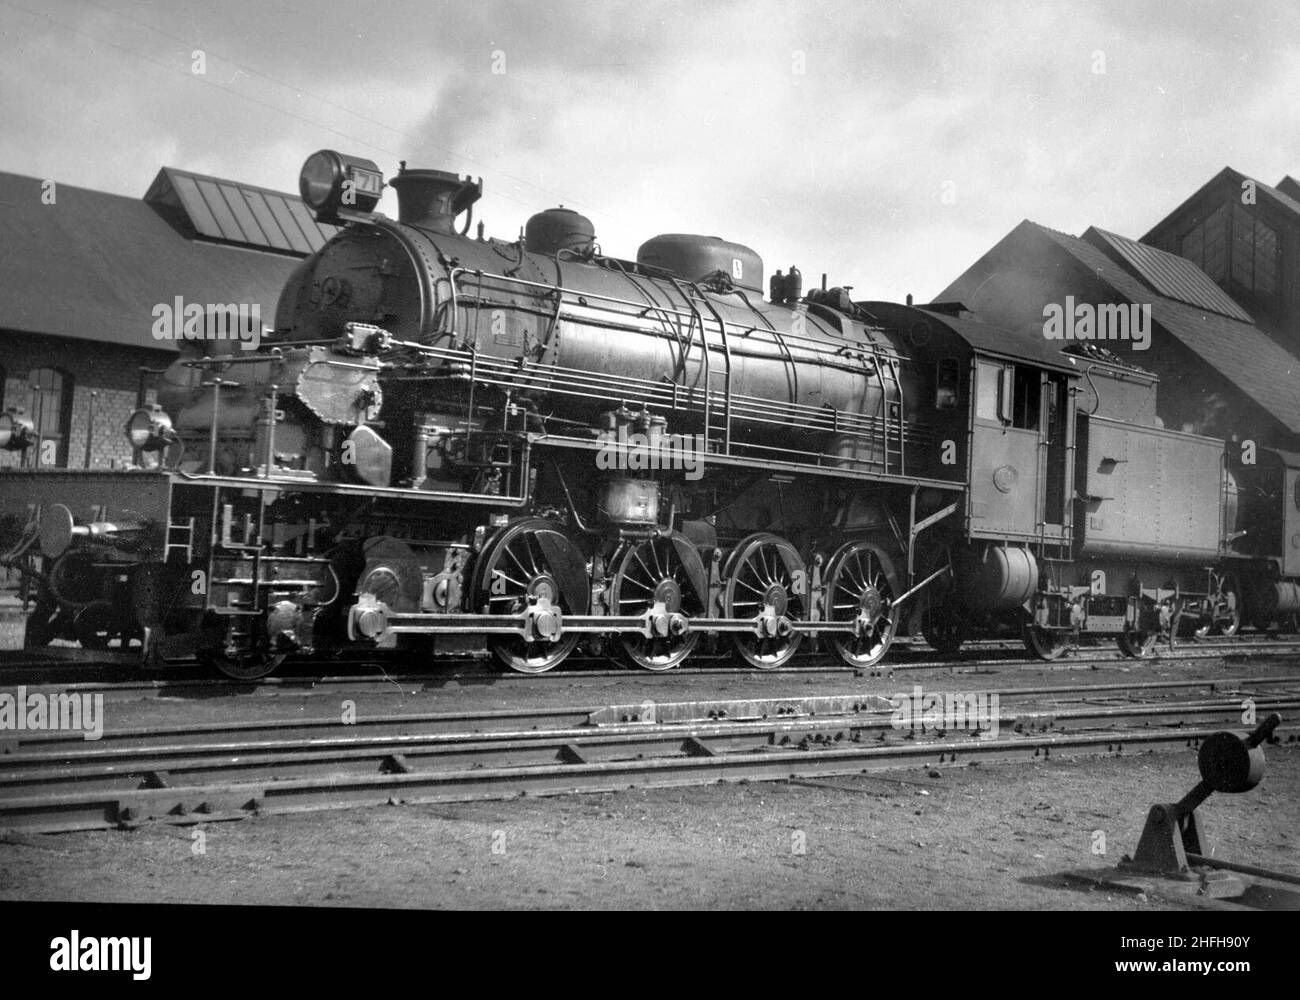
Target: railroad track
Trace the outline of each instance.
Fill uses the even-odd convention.
[[[70,691],[130,694],[136,697],[195,694],[300,692],[368,683],[375,685],[439,685],[450,681],[517,682],[627,678],[670,684],[673,677],[708,676],[728,677],[806,675],[889,676],[896,672],[946,670],[953,673],[999,669],[1063,670],[1176,661],[1212,661],[1238,658],[1259,659],[1300,656],[1300,639],[1182,642],[1171,650],[1164,648],[1149,657],[1136,661],[1113,651],[1089,656],[1085,647],[1055,662],[1016,655],[1021,645],[1007,640],[984,640],[967,644],[971,651],[943,660],[932,659],[933,651],[920,643],[867,671],[855,670],[814,652],[796,658],[796,664],[767,671],[735,666],[722,656],[715,661],[726,665],[683,667],[657,674],[620,665],[610,669],[597,659],[577,668],[532,675],[502,671],[482,658],[450,660],[419,672],[390,673],[387,662],[371,657],[354,660],[330,659],[327,667],[340,673],[320,674],[290,672],[253,682],[208,677],[196,663],[177,663],[175,675],[163,677],[143,673],[121,656],[95,657],[70,648],[52,656],[36,658],[0,655],[0,685],[44,685]],[[299,670],[309,670],[314,662],[308,659],[296,665]],[[1005,652],[1003,656],[979,655],[988,652]]]
[[[65,734],[30,737],[0,760],[0,825],[43,832],[121,827],[149,821],[196,823],[260,814],[393,802],[435,802],[732,780],[770,780],[903,767],[917,763],[948,765],[986,759],[1041,760],[1055,753],[1109,754],[1192,745],[1213,732],[1240,724],[1241,698],[1220,696],[1163,703],[1087,703],[1086,698],[1135,688],[1130,685],[1080,686],[1009,692],[984,738],[958,737],[933,730],[899,733],[889,700],[875,695],[614,706],[596,710],[558,709],[542,713],[496,712],[377,718],[355,728],[329,722],[257,723],[188,729],[125,731],[106,735],[106,746],[71,741]],[[1300,699],[1295,678],[1246,678],[1241,688],[1256,691],[1256,711],[1295,715]],[[1082,695],[1069,705],[1040,703],[1067,694]],[[1281,730],[1280,740],[1295,742],[1296,730]],[[1194,683],[1164,682],[1166,688],[1199,686]],[[1284,687],[1265,696],[1258,688]]]

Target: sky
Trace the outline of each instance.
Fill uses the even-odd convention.
[[[655,233],[692,231],[748,244],[764,258],[767,274],[796,263],[810,283],[853,286],[853,298],[928,301],[1024,218],[1076,234],[1093,225],[1138,238],[1227,164],[1269,185],[1300,172],[1300,3],[1290,0],[1139,2],[887,2],[883,0],[658,2],[654,0],[383,0],[0,0],[0,170],[139,197],[164,165],[295,192],[299,167],[312,151],[326,147],[373,159],[391,177],[400,161],[483,177],[485,194],[475,211],[493,237],[514,238],[531,213],[561,203],[591,217],[604,253],[629,258]],[[390,191],[380,209],[397,214]]]

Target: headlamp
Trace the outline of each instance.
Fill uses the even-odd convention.
[[[31,446],[35,438],[34,423],[24,415],[21,409],[12,407],[0,414],[0,449],[11,451],[22,451]]]
[[[300,172],[299,189],[303,202],[316,214],[318,221],[335,218],[340,209],[361,212],[371,212],[378,203],[384,184],[382,172],[374,162],[328,150],[321,150],[311,155],[305,162]]]
[[[162,451],[175,440],[175,435],[170,417],[155,403],[153,406],[136,410],[127,422],[126,433],[132,447],[145,452],[153,452]]]

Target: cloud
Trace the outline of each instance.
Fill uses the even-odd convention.
[[[698,231],[732,238],[760,250],[770,270],[797,263],[811,282],[820,272],[870,298],[929,297],[1025,217],[1076,233],[1092,223],[1137,236],[1228,162],[1271,183],[1300,167],[1296,5],[1286,0],[1251,4],[999,3],[720,2],[480,3],[411,0],[374,6],[329,0],[305,6],[264,0],[219,5],[195,0],[141,2],[127,6],[13,0],[0,41],[0,167],[139,196],[163,163],[292,191],[305,155],[324,145],[369,156],[391,173],[399,160],[484,176],[486,195],[477,212],[494,235],[512,237],[531,212],[561,201],[592,216],[605,251],[626,256],[656,232]],[[195,48],[208,56],[205,76],[190,72]]]

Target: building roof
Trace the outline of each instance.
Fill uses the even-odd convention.
[[[1294,200],[1300,201],[1300,181],[1297,181],[1293,176],[1287,175],[1275,186],[1278,192]]]
[[[188,303],[257,303],[265,324],[272,324],[279,295],[301,255],[266,252],[189,238],[175,207],[63,184],[53,187],[53,204],[43,203],[43,180],[0,171],[0,329],[78,338],[131,346],[175,350],[175,342],[153,339],[154,307],[173,303],[178,295]]]
[[[262,188],[164,166],[144,197],[148,204],[180,209],[195,235],[210,240],[304,255],[317,251],[339,230],[336,226],[317,223],[300,198]]]
[[[1185,258],[1091,226],[1081,238],[1104,250],[1162,296],[1246,322],[1252,322],[1251,317],[1196,264]]]
[[[1287,177],[1275,188],[1230,167],[1225,167],[1173,210],[1165,214],[1157,225],[1141,238],[1143,243],[1148,242],[1168,224],[1170,220],[1181,216],[1190,205],[1200,199],[1210,189],[1228,179],[1238,186],[1250,179],[1255,185],[1256,200],[1270,203],[1275,207],[1300,219],[1300,193],[1294,180]]]
[[[1295,388],[1300,380],[1300,360],[1271,339],[1258,326],[1158,294],[1094,244],[1028,221],[1023,224],[1041,232],[1129,302],[1151,305],[1152,320],[1240,389],[1294,433],[1300,433],[1300,392]]]

